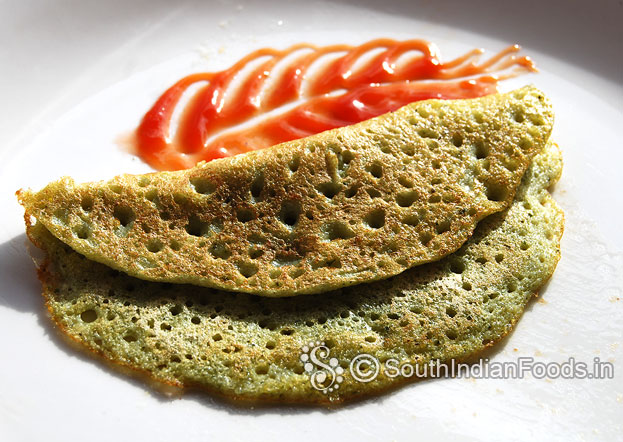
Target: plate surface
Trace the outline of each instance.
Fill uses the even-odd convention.
[[[91,2],[62,0],[54,2],[2,2],[0,13],[9,20],[0,31],[2,67],[0,141],[0,331],[3,337],[0,370],[0,434],[3,440],[231,440],[329,440],[349,438],[364,440],[413,440],[414,436],[469,440],[620,440],[623,411],[623,238],[619,221],[623,215],[623,152],[619,130],[623,126],[622,5],[618,2],[484,2],[437,1],[329,2],[202,2],[128,1]],[[593,365],[594,358],[614,364],[614,379],[439,379],[415,383],[385,396],[333,410],[281,407],[248,409],[228,405],[198,393],[169,399],[69,348],[57,335],[45,314],[14,191],[22,187],[38,188],[64,174],[81,181],[108,178],[123,172],[140,173],[150,168],[117,146],[116,139],[133,128],[164,87],[189,72],[223,68],[250,50],[265,46],[283,47],[301,41],[321,44],[338,42],[359,43],[376,37],[423,38],[436,42],[447,59],[478,46],[492,54],[512,43],[520,43],[541,69],[539,74],[522,76],[502,84],[503,91],[531,82],[550,95],[557,113],[554,137],[563,150],[566,168],[554,194],[567,215],[560,266],[537,302],[531,303],[512,335],[486,356],[497,362],[513,362],[525,356],[544,363],[564,362],[571,358]]]

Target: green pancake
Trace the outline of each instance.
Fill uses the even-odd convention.
[[[392,358],[420,365],[436,359],[445,362],[474,356],[506,335],[520,317],[526,304],[552,275],[560,256],[559,246],[563,228],[563,214],[546,190],[560,177],[562,162],[558,148],[551,144],[530,164],[510,208],[480,222],[472,237],[455,253],[437,262],[416,267],[390,279],[316,295],[274,299],[187,285],[150,282],[134,278],[87,259],[50,234],[45,225],[26,217],[30,239],[48,254],[39,272],[51,317],[65,335],[93,354],[161,383],[187,388],[202,388],[233,400],[290,403],[335,403],[377,393],[405,382],[408,378],[380,375],[368,383],[356,381],[347,368],[357,355],[367,352],[382,362]],[[318,391],[310,381],[318,366],[307,372],[302,358],[319,341],[331,353],[322,359],[327,366],[343,369],[341,382],[334,382],[333,390]],[[334,378],[329,377],[320,386],[327,386]]]
[[[478,221],[509,206],[524,173],[535,154],[543,150],[553,126],[553,110],[541,91],[530,86],[515,91],[469,100],[429,100],[411,104],[394,112],[356,124],[247,154],[201,164],[189,170],[136,176],[124,175],[107,182],[76,184],[69,177],[50,184],[39,192],[23,191],[18,195],[28,214],[35,217],[56,237],[90,259],[144,280],[191,284],[276,297],[325,292],[350,285],[387,278],[424,263],[436,261],[458,249],[470,237]]]

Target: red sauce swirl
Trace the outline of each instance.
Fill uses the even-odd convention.
[[[520,48],[516,45],[510,46],[482,63],[475,62],[483,50],[473,50],[449,62],[443,62],[435,44],[421,40],[396,41],[389,39],[377,39],[358,46],[338,45],[319,47],[308,44],[298,44],[284,50],[265,48],[252,52],[224,71],[193,74],[181,79],[164,92],[143,118],[135,133],[134,142],[137,155],[154,168],[160,170],[174,170],[192,167],[198,162],[229,156],[300,138],[334,128],[352,124],[392,111],[413,101],[435,98],[444,99],[473,98],[496,92],[499,81],[522,72],[537,71],[530,57],[516,55]],[[183,95],[193,84],[198,87],[182,111],[177,129],[174,134],[170,133],[172,117]],[[291,104],[296,105],[278,114],[266,117],[249,127],[235,128],[253,118]]]

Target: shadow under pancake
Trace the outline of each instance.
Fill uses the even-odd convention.
[[[43,253],[34,247],[23,233],[1,244],[0,244],[0,306],[6,307],[22,313],[44,313],[44,304],[41,295],[41,287],[37,279],[35,267],[31,253],[36,256],[43,257]]]

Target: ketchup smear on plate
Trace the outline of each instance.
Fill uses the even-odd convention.
[[[282,50],[263,48],[249,54],[224,71],[192,74],[178,81],[164,92],[143,118],[135,133],[134,150],[140,158],[157,170],[175,170],[189,168],[203,160],[207,161],[267,147],[334,128],[349,125],[392,111],[411,102],[433,98],[442,99],[473,98],[497,92],[498,81],[526,72],[537,71],[530,57],[515,55],[521,48],[513,44],[482,63],[476,63],[483,50],[475,49],[449,62],[443,62],[435,44],[422,40],[397,41],[389,39],[376,39],[355,47],[343,44],[320,47],[303,43]],[[181,111],[177,129],[171,134],[172,118],[183,96],[192,85],[196,87],[190,99]],[[272,113],[242,129],[237,126],[268,112]],[[286,109],[274,115],[281,107]]]

